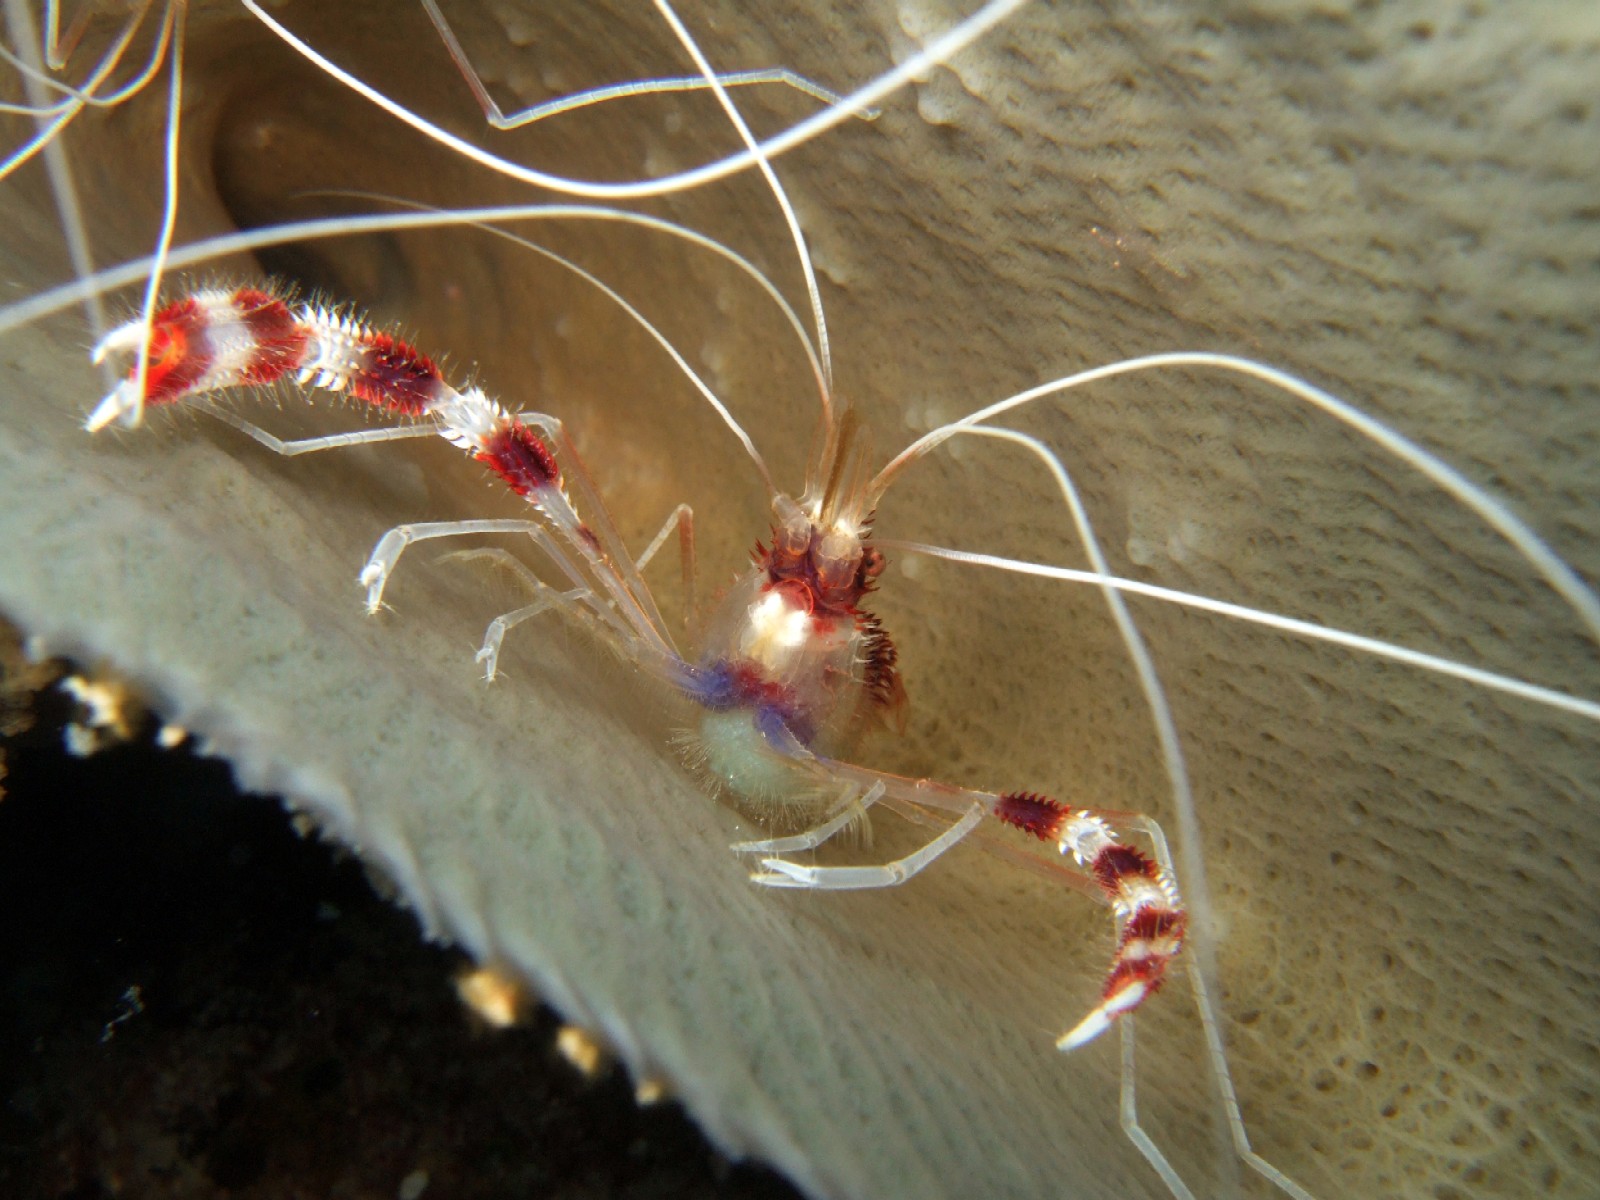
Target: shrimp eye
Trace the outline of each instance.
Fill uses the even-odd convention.
[[[789,497],[780,495],[773,500],[773,510],[776,521],[773,527],[774,553],[781,558],[793,559],[803,557],[809,549],[813,530],[812,523],[796,503]]]
[[[854,584],[863,553],[863,549],[859,538],[853,534],[835,529],[824,534],[813,552],[813,560],[819,585],[826,590],[844,589]]]

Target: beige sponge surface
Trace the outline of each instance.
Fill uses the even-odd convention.
[[[365,617],[355,574],[390,525],[519,511],[449,446],[405,442],[285,461],[202,415],[154,413],[143,430],[87,436],[78,423],[101,393],[83,312],[66,308],[0,336],[0,610],[54,650],[110,660],[259,788],[277,790],[393,881],[428,933],[510,967],[640,1074],[667,1079],[723,1148],[771,1160],[815,1196],[1160,1197],[1166,1189],[1120,1129],[1117,1038],[1062,1056],[1051,1044],[1096,998],[1113,940],[1107,911],[1000,856],[963,847],[903,888],[873,893],[763,892],[728,848],[753,826],[709,797],[672,748],[694,712],[559,618],[519,627],[489,688],[471,660],[487,620],[524,602],[508,577],[416,549],[403,560],[381,615]],[[1190,348],[1246,355],[1315,381],[1431,450],[1509,506],[1585,578],[1600,575],[1600,11],[1592,4],[1029,4],[952,62],[775,164],[803,227],[830,321],[837,389],[863,412],[879,462],[924,431],[1027,387],[1122,357]],[[868,765],[1156,816],[1210,888],[1219,1025],[1246,1127],[1259,1153],[1315,1197],[1592,1197],[1599,1190],[1600,744],[1594,720],[1371,656],[1148,599],[1129,601],[1171,700],[1194,787],[1198,840],[1183,838],[1149,714],[1100,594],[1084,587],[892,553],[876,607],[898,641],[911,702],[907,732],[862,743]],[[1100,383],[1020,410],[1003,423],[1041,438],[1077,482],[1114,573],[1371,636],[1592,700],[1600,697],[1600,652],[1579,618],[1483,520],[1349,428],[1260,382],[1187,367]],[[563,417],[631,545],[643,545],[678,501],[695,506],[703,594],[726,587],[768,520],[759,476],[664,353],[608,299],[557,265],[477,230],[300,243],[264,257],[265,266],[368,308],[504,400]],[[357,188],[439,206],[552,200],[463,163],[325,78],[233,6],[191,5],[180,238],[378,205],[310,192]],[[451,129],[519,162],[587,180],[656,177],[737,151],[738,139],[707,95],[635,97],[492,135],[418,5],[290,3],[272,11],[346,68]],[[805,357],[770,301],[726,260],[655,232],[575,218],[517,227],[603,277],[660,326],[752,432],[782,487],[799,488],[818,408]],[[1049,473],[1018,446],[971,438],[909,469],[879,509],[878,534],[1081,568],[1085,554]],[[505,108],[605,83],[692,70],[658,17],[635,6],[501,2],[452,10],[468,54]],[[966,14],[907,3],[686,5],[683,17],[720,70],[786,66],[837,91],[871,80]],[[1275,1194],[1232,1150],[1187,976],[1180,974],[1138,1017],[1137,1103],[1144,1126],[1197,1196]],[[145,253],[160,216],[156,87],[133,104],[82,120],[66,139],[99,262]],[[771,194],[752,174],[636,207],[701,229],[751,257],[799,307],[805,291]],[[7,183],[0,247],[9,303],[70,276],[44,174],[32,163]],[[240,409],[285,434],[361,427],[361,413],[292,397]],[[737,93],[756,131],[771,133],[816,109],[798,90],[767,84]],[[873,846],[823,851],[823,862],[891,857],[925,834],[881,818]],[[674,563],[651,567],[669,615],[681,613]],[[242,256],[208,269],[228,280],[260,272]]]

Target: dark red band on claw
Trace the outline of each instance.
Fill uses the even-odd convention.
[[[479,461],[499,475],[517,495],[526,496],[532,491],[553,486],[559,479],[559,468],[552,452],[532,430],[518,421],[513,421],[506,429],[494,435],[476,457]]]

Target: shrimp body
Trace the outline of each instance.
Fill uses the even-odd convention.
[[[538,601],[492,622],[479,658],[493,664],[506,630],[544,608],[561,607],[585,618],[643,673],[670,683],[704,709],[698,735],[686,739],[691,762],[749,807],[800,806],[831,794],[842,795],[842,810],[799,836],[738,844],[738,852],[777,852],[819,846],[871,803],[957,817],[940,835],[906,858],[872,867],[799,866],[781,857],[764,857],[752,881],[766,886],[848,889],[894,886],[914,876],[988,818],[1052,843],[1090,875],[1124,927],[1100,1003],[1057,1043],[1066,1050],[1084,1044],[1154,993],[1181,945],[1187,921],[1169,870],[1114,836],[1111,818],[1030,792],[981,791],[878,771],[849,761],[860,732],[898,714],[905,701],[892,640],[863,602],[886,563],[870,541],[871,511],[882,485],[869,479],[851,411],[827,420],[802,498],[774,495],[770,545],[756,544],[755,567],[738,581],[712,619],[703,651],[693,665],[680,654],[641,575],[648,556],[630,557],[556,418],[536,413],[511,414],[477,387],[455,388],[424,352],[354,316],[284,297],[269,284],[201,290],[173,299],[146,323],[134,320],[106,335],[94,355],[132,354],[135,364],[89,416],[88,429],[136,422],[146,406],[205,400],[218,390],[293,380],[303,388],[347,394],[385,415],[418,421],[398,433],[435,434],[467,452],[534,509],[534,520],[476,520],[397,526],[381,538],[360,575],[373,613],[402,552],[416,541],[502,531],[528,535],[560,578],[560,589],[528,575]],[[396,430],[341,436],[295,447],[231,416],[230,421],[283,454],[388,439]]]
[[[904,702],[892,642],[875,617],[860,604],[883,567],[883,556],[850,527],[822,529],[792,498],[780,495],[774,501],[775,520],[770,547],[756,544],[756,568],[738,580],[713,619],[698,665],[686,674],[685,691],[705,708],[695,754],[715,782],[750,804],[799,799],[815,786],[796,777],[787,760],[813,752],[840,753],[852,745],[861,726]]]

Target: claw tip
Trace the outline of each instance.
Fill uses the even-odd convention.
[[[131,428],[138,425],[142,416],[143,404],[132,395],[133,389],[129,382],[124,381],[104,397],[85,420],[83,428],[88,432],[95,433],[115,422]]]
[[[1143,981],[1134,981],[1106,998],[1071,1030],[1057,1040],[1057,1048],[1064,1051],[1074,1050],[1097,1038],[1109,1028],[1115,1018],[1136,1008],[1150,994],[1151,988]]]
[[[91,362],[95,365],[100,365],[112,353],[122,351],[133,350],[144,344],[148,335],[148,330],[143,321],[132,321],[116,328],[105,334],[91,350]]]
[[[1059,1050],[1068,1051],[1078,1049],[1098,1037],[1109,1028],[1112,1019],[1100,1008],[1096,1008],[1076,1026],[1057,1040],[1056,1045]]]

